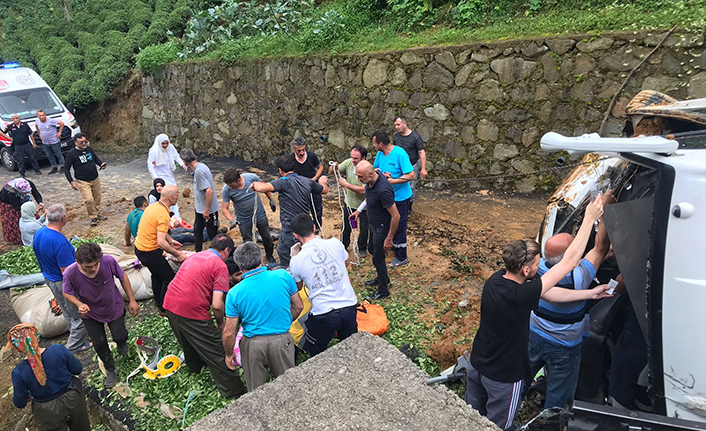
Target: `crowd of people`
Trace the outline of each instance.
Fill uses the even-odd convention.
[[[212,171],[188,147],[177,152],[166,134],[156,136],[147,161],[154,188],[147,197],[137,196],[125,227],[125,245],[133,245],[136,258],[149,270],[157,313],[166,318],[183,352],[186,365],[195,374],[207,366],[222,397],[235,398],[266,383],[270,374],[277,377],[295,365],[296,350],[289,328],[303,311],[302,289],[311,304],[302,346],[311,356],[323,352],[335,336],[342,340],[357,332],[356,311],[357,298],[348,275],[351,245],[362,258],[370,254],[377,276],[364,284],[375,288],[368,298],[379,301],[390,296],[390,271],[410,263],[407,251],[407,223],[415,197],[414,180],[427,177],[427,159],[421,137],[409,128],[405,117],[396,117],[393,139],[381,129],[370,136],[376,155],[371,164],[366,147],[354,145],[347,160],[330,164],[329,171],[344,192],[342,238],[321,238],[323,208],[321,196],[330,191],[322,163],[300,137],[291,141],[292,152],[274,161],[280,178],[264,183],[259,176],[232,168],[224,170],[220,204]],[[587,330],[586,300],[607,297],[606,286],[589,287],[610,246],[602,222],[598,226],[594,248],[582,255],[603,206],[613,202],[608,194],[589,205],[577,237],[561,234],[547,241],[543,258],[534,240],[511,241],[503,251],[504,267],[486,281],[481,300],[481,322],[473,344],[465,401],[503,429],[509,428],[532,378],[541,366],[547,369],[548,386],[546,406],[562,406],[572,400],[577,380],[581,341]],[[108,326],[119,355],[128,354],[125,312],[135,316],[139,311],[129,279],[113,258],[103,254],[99,245],[87,243],[75,250],[62,231],[69,218],[65,207],[57,202],[46,209],[46,226],[36,213],[44,207],[36,185],[22,176],[7,183],[0,193],[3,231],[6,241],[32,244],[43,274],[60,307],[70,333],[65,346],[38,347],[35,328],[22,323],[9,333],[7,349],[14,347],[28,357],[13,371],[14,401],[21,408],[33,397],[33,413],[41,429],[52,429],[60,413],[71,429],[88,429],[81,385],[73,376],[81,373],[81,364],[71,354],[94,349],[106,368],[105,387],[113,387],[119,379],[104,327]],[[76,136],[75,147],[67,155],[62,169],[72,187],[80,192],[93,226],[105,218],[100,214],[100,170],[106,167],[82,134]],[[193,172],[194,222],[193,229],[181,219],[178,188],[173,172],[179,167]],[[279,197],[280,234],[275,247],[261,194],[267,198],[270,211],[277,211],[274,193]],[[219,232],[219,209],[231,229],[238,226],[242,242],[238,247],[228,233]],[[186,252],[178,235],[190,235],[196,252]],[[115,282],[117,278],[127,296],[127,309]],[[239,364],[243,368],[244,384],[235,369]],[[392,262],[385,261],[388,250],[395,252]],[[265,255],[255,241],[259,232]],[[179,263],[176,272],[170,260]]]

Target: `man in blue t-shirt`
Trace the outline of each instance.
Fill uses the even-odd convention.
[[[243,242],[253,241],[253,215],[256,214],[255,225],[262,239],[268,263],[276,263],[273,254],[274,248],[268,220],[265,211],[258,193],[250,189],[250,185],[254,182],[260,182],[260,178],[256,174],[248,173],[241,173],[238,169],[230,168],[225,171],[223,179],[225,184],[222,191],[222,204],[221,209],[225,218],[230,222],[230,229],[234,227],[237,221]],[[272,212],[276,212],[276,205],[271,192],[265,192]],[[235,217],[231,213],[229,208],[232,201]],[[257,205],[257,210],[255,213],[255,205]]]
[[[537,308],[530,315],[529,349],[530,364],[532,378],[542,367],[546,367],[547,385],[546,396],[544,408],[563,407],[573,399],[577,384],[581,360],[582,338],[589,336],[589,316],[586,309],[586,301],[581,301],[558,303],[541,299]],[[607,256],[610,245],[604,223],[599,223],[594,246],[580,262],[578,266],[565,276],[556,286],[560,288],[572,290],[588,290],[596,276],[596,272]],[[566,251],[575,238],[567,233],[560,233],[549,238],[544,245],[544,256],[541,260],[537,273],[541,277],[551,268],[561,261]],[[615,201],[608,193],[603,199],[609,204]],[[525,390],[529,388],[531,380],[525,383]]]
[[[87,332],[79,315],[77,307],[64,299],[62,286],[63,282],[63,272],[67,267],[75,262],[75,249],[61,232],[68,220],[68,215],[65,207],[61,204],[53,204],[47,210],[47,226],[40,228],[34,235],[33,248],[46,283],[51,290],[61,310],[69,332],[69,336],[65,346],[73,353],[84,351],[90,348],[91,344],[86,340]]]
[[[233,257],[235,262],[244,273],[242,281],[232,288],[227,294],[225,308],[226,323],[223,332],[223,343],[226,354],[226,363],[230,369],[236,369],[233,363],[235,339],[239,322],[243,330],[243,337],[240,343],[241,361],[248,390],[249,392],[266,383],[268,378],[268,368],[275,378],[294,366],[295,343],[289,332],[293,320],[298,317],[304,307],[294,280],[288,272],[282,269],[268,271],[261,263],[262,254],[258,246],[252,242],[246,242],[235,250]]]
[[[124,236],[125,240],[125,246],[131,246],[131,238],[137,236],[138,227],[144,211],[148,205],[148,200],[143,196],[138,196],[133,201],[135,208],[128,214],[126,223]]]
[[[415,179],[414,169],[405,150],[392,144],[388,135],[385,131],[379,130],[372,135],[372,141],[374,148],[378,151],[374,162],[373,167],[380,170],[388,179],[394,191],[395,197],[395,203],[400,216],[399,224],[393,240],[393,248],[395,252],[395,258],[388,266],[395,268],[409,263],[407,255],[407,223],[411,199],[413,194],[409,181]]]

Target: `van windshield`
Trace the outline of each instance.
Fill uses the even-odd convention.
[[[44,110],[47,115],[62,113],[64,109],[60,102],[50,89],[46,88],[35,88],[33,89],[24,90],[5,93],[0,93],[0,118],[5,121],[10,122],[12,114],[17,113],[22,120],[35,118],[38,110]]]

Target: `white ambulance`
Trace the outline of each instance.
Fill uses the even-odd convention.
[[[40,145],[40,140],[34,124],[37,119],[37,111],[44,110],[49,118],[54,118],[63,120],[65,126],[60,139],[63,154],[67,153],[73,146],[73,137],[81,131],[74,114],[75,110],[71,104],[65,106],[43,79],[32,69],[20,67],[18,63],[5,63],[0,66],[0,125],[3,129],[11,123],[11,114],[20,114],[21,121],[27,123],[35,131],[34,136],[37,143],[36,155],[38,160],[45,160],[46,156]],[[12,155],[11,142],[0,136],[0,159],[5,167],[11,171],[17,170],[17,164]]]

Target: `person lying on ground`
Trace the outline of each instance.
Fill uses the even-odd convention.
[[[104,325],[108,325],[113,341],[117,343],[117,351],[123,356],[128,355],[128,334],[125,324],[125,304],[114,280],[118,278],[128,299],[128,309],[133,318],[139,313],[139,307],[134,297],[130,281],[113,256],[104,255],[100,246],[95,243],[84,243],[76,250],[76,262],[68,267],[64,272],[63,295],[69,302],[76,306],[97,354],[103,363],[107,373],[104,384],[107,389],[116,385],[118,377],[113,357],[109,348]]]
[[[475,337],[471,354],[471,367],[467,372],[467,387],[465,401],[501,428],[506,429],[511,426],[520,403],[523,382],[531,377],[528,349],[530,312],[538,307],[540,297],[555,302],[568,302],[607,297],[607,284],[588,290],[553,289],[557,284],[579,264],[595,221],[601,217],[603,209],[603,197],[599,197],[586,208],[583,222],[574,240],[564,253],[564,257],[541,277],[536,277],[540,262],[540,247],[536,241],[528,239],[512,241],[504,247],[503,256],[505,268],[498,271],[487,280],[482,291],[480,325]]]
[[[82,363],[77,359],[61,344],[53,344],[45,348],[38,347],[37,328],[29,324],[23,323],[14,326],[7,334],[8,342],[3,350],[3,354],[13,348],[26,357],[12,370],[13,402],[16,407],[23,409],[31,399],[33,420],[39,430],[65,430],[69,428],[73,431],[91,431],[81,380],[75,377],[83,371]]]

